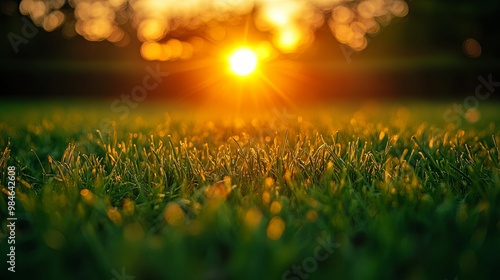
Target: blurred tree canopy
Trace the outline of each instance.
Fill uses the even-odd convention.
[[[308,45],[297,55],[288,55],[287,44],[282,46],[285,58],[289,56],[298,61],[341,64],[340,69],[318,73],[318,83],[326,83],[331,80],[327,76],[357,75],[345,89],[358,92],[370,87],[356,87],[368,71],[372,77],[365,82],[380,79],[392,79],[397,91],[402,92],[410,97],[424,92],[432,97],[438,92],[443,97],[467,94],[475,85],[477,75],[498,72],[497,52],[500,48],[500,42],[495,31],[500,4],[492,0],[469,1],[433,0],[410,0],[405,2],[408,6],[408,14],[401,17],[391,17],[392,24],[384,23],[384,19],[376,18],[377,24],[383,27],[372,34],[366,30],[361,32],[369,43],[356,52],[350,54],[353,63],[347,63],[339,43],[350,44],[326,21],[312,31],[313,40],[303,39]],[[85,95],[91,95],[91,84],[98,88],[96,96],[102,96],[102,92],[114,92],[122,88],[130,87],[123,75],[132,80],[144,70],[144,44],[153,41],[167,44],[169,39],[178,37],[179,41],[170,42],[175,44],[187,42],[193,37],[200,37],[216,47],[225,43],[223,39],[217,40],[218,25],[211,22],[223,19],[207,19],[208,24],[191,31],[187,28],[174,29],[175,18],[168,23],[170,31],[154,28],[156,23],[149,17],[143,17],[141,22],[122,24],[123,34],[114,38],[101,39],[76,28],[77,22],[67,10],[74,11],[70,4],[83,1],[55,1],[64,16],[64,23],[57,24],[62,19],[60,14],[43,13],[48,20],[37,22],[36,35],[24,36],[28,18],[20,12],[21,1],[1,1],[0,6],[0,32],[2,36],[0,52],[2,79],[6,92],[18,92],[28,98],[40,96],[66,96],[67,88],[78,83]],[[261,37],[274,43],[279,49],[280,35],[286,36],[287,32],[285,19],[269,17],[270,21],[277,26],[283,25],[284,34],[259,25],[258,21],[252,21],[253,28]],[[464,53],[464,43],[471,38],[478,42],[481,50],[480,57],[472,59]],[[243,30],[245,23],[244,17],[238,17],[231,25],[237,33]],[[342,22],[353,15],[339,11],[336,18]],[[13,34],[26,40],[18,41],[17,50],[12,44]],[[116,0],[108,2],[120,5],[127,1]],[[335,18],[334,10],[324,18]],[[185,63],[203,56],[193,55]],[[375,61],[374,66],[365,67],[366,62]],[[240,13],[249,12],[243,4]],[[259,13],[251,10],[251,16],[258,17]],[[113,29],[103,35],[113,36]],[[120,23],[120,16],[115,16],[114,20]],[[182,78],[177,86],[182,90]],[[366,69],[361,75],[358,67]],[[21,9],[26,14],[31,15],[29,11]],[[353,95],[362,97],[363,93]],[[186,83],[191,78],[185,77]],[[23,83],[26,79],[31,82]]]

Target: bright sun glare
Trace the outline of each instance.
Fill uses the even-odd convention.
[[[240,76],[245,76],[251,74],[255,69],[257,65],[257,57],[255,53],[249,49],[243,48],[235,51],[230,57],[229,63],[232,71],[236,74]]]

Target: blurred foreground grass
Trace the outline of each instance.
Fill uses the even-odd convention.
[[[119,276],[124,272],[139,279],[452,279],[494,279],[500,260],[500,142],[498,104],[481,104],[479,122],[452,128],[442,119],[447,105],[417,104],[409,106],[397,105],[333,106],[312,112],[272,109],[253,115],[239,116],[226,112],[218,114],[143,106],[121,120],[106,108],[90,104],[31,104],[12,103],[0,105],[0,181],[3,192],[0,199],[2,256],[7,255],[7,166],[15,165],[17,174],[16,203],[16,274],[8,272],[4,262],[1,274],[14,279],[133,279]],[[110,126],[102,126],[102,118],[115,119]]]

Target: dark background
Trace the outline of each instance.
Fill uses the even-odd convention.
[[[439,100],[460,99],[473,94],[478,82],[477,77],[492,74],[494,81],[500,81],[498,51],[500,47],[498,28],[499,2],[494,0],[470,1],[458,0],[422,1],[408,1],[410,13],[403,19],[395,19],[376,36],[371,38],[367,48],[361,52],[352,54],[350,63],[345,59],[337,42],[326,26],[317,31],[315,42],[308,50],[300,54],[280,56],[284,60],[293,61],[300,66],[296,74],[306,79],[288,82],[299,85],[287,87],[289,98],[303,100],[306,94],[309,102],[333,102],[344,99],[392,99],[397,98]],[[146,64],[154,66],[157,62],[145,62],[140,55],[140,43],[133,39],[127,47],[119,48],[108,42],[90,42],[78,36],[69,40],[64,38],[60,29],[48,33],[41,29],[27,44],[20,45],[20,51],[17,55],[12,48],[7,37],[10,31],[21,35],[22,16],[19,12],[9,13],[2,11],[0,15],[0,70],[2,99],[38,100],[57,99],[115,99],[141,82]],[[162,62],[162,69],[173,73],[148,97],[148,101],[161,100],[187,102],[198,102],[207,98],[207,92],[214,89],[209,87],[201,88],[196,86],[197,81],[201,83],[210,72],[221,66],[215,65],[189,71],[191,64],[208,59],[201,55],[186,61]],[[481,44],[482,54],[477,58],[470,58],[464,53],[463,44],[467,38],[473,38]],[[496,91],[490,98],[498,100],[500,95]]]

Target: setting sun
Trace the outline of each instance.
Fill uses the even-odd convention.
[[[230,57],[229,61],[232,72],[240,76],[244,76],[248,75],[254,71],[257,65],[257,57],[255,53],[249,49],[243,48],[235,51]]]

